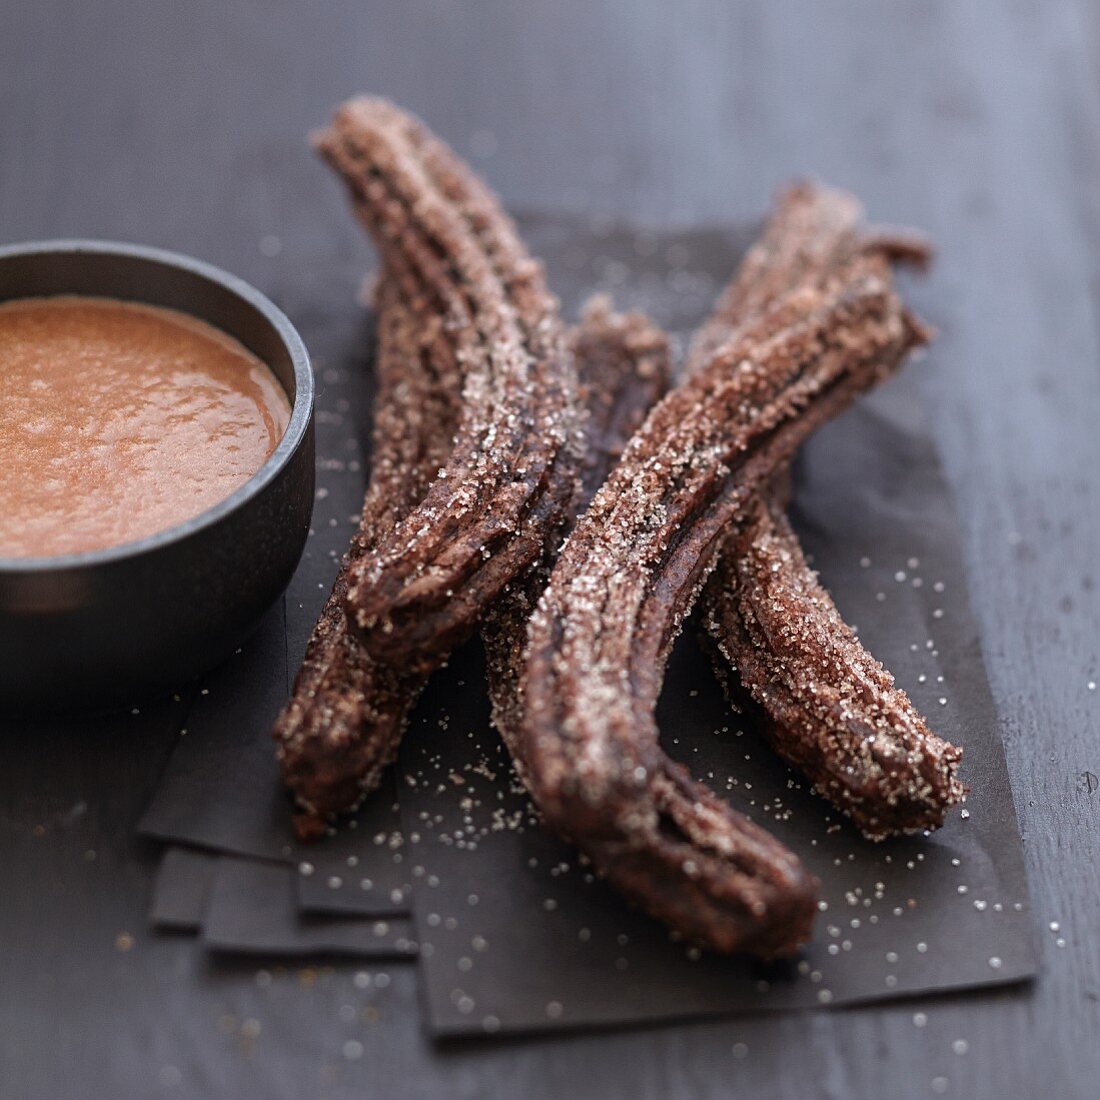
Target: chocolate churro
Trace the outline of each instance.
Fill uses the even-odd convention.
[[[567,526],[584,510],[649,410],[667,390],[671,369],[668,339],[643,313],[615,314],[607,297],[598,296],[586,304],[580,324],[571,331],[570,340],[578,370],[579,394],[584,412],[584,454],[581,467],[581,493],[575,501]],[[510,751],[520,775],[525,775],[519,731],[522,720],[522,698],[519,690],[528,621],[548,581],[560,544],[561,538],[547,540],[541,560],[522,583],[513,585],[488,617],[482,629],[494,723]]]
[[[567,837],[577,842],[596,868],[629,896],[692,936],[701,910],[710,925],[724,924],[708,938],[712,946],[755,950],[763,954],[782,953],[803,938],[813,913],[817,885],[794,854],[768,833],[734,812],[709,789],[692,781],[686,769],[664,757],[654,787],[665,814],[691,836],[687,840],[673,829],[648,830],[642,843],[623,843],[622,838],[585,836],[557,823]],[[648,409],[663,392],[669,372],[667,339],[641,315],[612,315],[603,303],[594,303],[587,311],[574,343],[586,409],[588,446],[581,508],[590,500]],[[537,802],[539,795],[525,762],[524,697],[521,688],[529,616],[548,580],[557,548],[550,545],[541,566],[520,590],[515,588],[483,629],[494,722]],[[727,903],[716,895],[742,893],[750,876],[761,903],[765,908],[742,915],[743,898],[738,898],[720,918],[711,915]],[[696,862],[707,885],[701,889],[683,879],[682,867]]]
[[[358,533],[313,634],[294,694],[274,728],[284,779],[303,812],[295,819],[302,835],[317,836],[328,818],[357,804],[394,756],[410,711],[429,674],[477,624],[485,603],[536,561],[547,533],[558,528],[575,492],[580,459],[574,365],[539,266],[527,256],[511,224],[485,187],[416,120],[383,100],[363,98],[347,103],[317,142],[320,152],[343,177],[359,215],[380,248],[384,272],[379,298],[380,340],[372,477]]]
[[[809,566],[779,500],[765,496],[757,501],[751,518],[726,546],[704,594],[704,628],[711,638],[720,679],[736,674],[726,688],[747,690],[767,713],[766,735],[778,752],[813,781],[816,790],[847,813],[870,839],[939,827],[948,808],[962,799],[966,791],[955,774],[962,750],[934,735],[891,676],[860,643]]]
[[[868,259],[858,254],[824,286],[800,288],[710,351],[705,365],[655,407],[567,541],[531,623],[522,688],[525,711],[520,737],[528,784],[544,817],[579,844],[621,890],[686,936],[716,950],[782,954],[792,952],[809,935],[815,887],[791,853],[669,762],[658,743],[654,712],[669,648],[714,562],[726,530],[741,519],[744,506],[816,427],[874,382],[892,353],[921,341],[921,330]]]
[[[575,371],[553,297],[547,291],[541,267],[528,256],[510,222],[486,187],[416,120],[382,100],[361,98],[344,105],[317,144],[322,154],[344,179],[358,215],[373,237],[386,265],[406,272],[405,293],[420,293],[434,300],[442,319],[442,330],[464,372],[460,419],[451,452],[423,499],[365,554],[350,563],[345,607],[350,627],[373,658],[428,672],[475,629],[485,608],[538,558],[547,533],[559,526],[575,491],[579,452]]]
[[[949,808],[965,797],[966,789],[956,775],[962,751],[931,732],[904,692],[894,685],[892,677],[861,645],[806,562],[777,492],[771,491],[745,512],[744,520],[730,538],[702,596],[703,624],[719,675],[733,694],[738,683],[768,714],[767,734],[776,751],[810,777],[817,791],[849,815],[871,839],[940,827]],[[891,259],[926,264],[929,251],[918,236],[898,230],[867,230],[858,201],[843,192],[806,184],[785,191],[761,241],[751,251],[691,348],[687,370],[700,370],[715,347],[797,287],[824,287],[860,255],[887,280]],[[884,373],[897,368],[908,349],[900,345],[888,350]]]
[[[350,809],[378,784],[383,769],[393,760],[408,716],[427,678],[374,661],[348,630],[344,609],[348,570],[421,499],[447,456],[457,420],[461,373],[446,340],[441,339],[441,323],[420,299],[406,302],[397,289],[397,281],[384,272],[377,289],[378,345],[371,456],[371,477],[358,530],[313,632],[291,697],[274,726],[283,780],[298,804],[295,826],[304,840],[318,837],[331,816]]]
[[[803,557],[774,485],[806,436],[895,368],[926,335],[893,291],[890,261],[924,257],[919,240],[862,228],[859,205],[845,194],[809,187],[791,189],[690,351],[687,381],[661,399],[668,372],[668,342],[645,318],[594,305],[568,335],[542,274],[489,190],[418,121],[382,100],[363,98],[342,106],[317,148],[342,177],[381,257],[379,377],[371,479],[357,535],[317,625],[292,697],[275,728],[284,775],[301,808],[300,831],[313,834],[377,784],[429,674],[480,625],[487,652],[494,719],[544,819],[576,844],[621,892],[690,940],[717,950],[789,955],[809,937],[818,885],[788,848],[735,811],[660,750],[654,714],[669,648],[705,584],[705,624],[714,645],[771,717],[775,747],[872,836],[934,826],[963,790],[955,775],[960,752],[929,732],[905,696],[844,624]]]

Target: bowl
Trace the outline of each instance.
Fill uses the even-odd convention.
[[[287,393],[293,409],[283,439],[256,474],[228,497],[193,518],[138,541],[81,554],[43,558],[0,558],[0,710],[18,713],[118,707],[176,689],[234,653],[290,581],[307,539],[314,495],[314,381],[305,345],[284,314],[249,284],[208,264],[163,250],[108,242],[65,240],[0,247],[0,299],[65,294],[99,295],[172,308],[206,321],[237,339],[269,366]]]

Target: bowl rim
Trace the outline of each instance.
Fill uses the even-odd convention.
[[[313,414],[315,383],[308,353],[302,338],[288,318],[268,297],[241,278],[207,262],[173,251],[151,246],[105,240],[76,238],[25,242],[0,246],[0,262],[12,257],[45,254],[84,254],[125,257],[180,269],[223,288],[256,310],[271,325],[289,354],[296,384],[289,423],[274,451],[251,478],[225,498],[187,520],[139,539],[97,550],[65,555],[29,557],[0,557],[0,574],[36,574],[108,564],[143,555],[184,539],[214,525],[262,492],[285,467],[308,433]]]

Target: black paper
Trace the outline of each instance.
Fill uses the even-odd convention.
[[[974,626],[968,610],[947,492],[928,444],[866,408],[829,430],[811,448],[798,496],[797,525],[839,604],[939,731],[965,747],[965,776],[974,788],[963,818],[958,812],[932,837],[876,844],[864,840],[773,755],[754,729],[755,714],[731,714],[690,626],[673,655],[659,714],[664,741],[673,755],[798,852],[822,881],[827,910],[820,914],[813,945],[796,963],[770,967],[691,952],[585,872],[572,849],[531,824],[522,792],[497,799],[511,772],[480,699],[440,683],[408,744],[402,765],[419,785],[402,792],[410,859],[426,871],[417,881],[415,913],[423,949],[421,969],[432,1030],[439,1034],[619,1023],[701,1014],[837,1004],[1018,980],[1034,973],[1030,920],[1015,815]],[[468,653],[450,675],[476,676],[477,653]],[[494,820],[521,819],[522,829],[494,829]],[[421,818],[425,811],[444,818],[431,829]],[[440,732],[438,718],[448,715],[450,735]]]
[[[401,916],[346,919],[304,916],[296,911],[294,870],[280,864],[220,856],[202,927],[202,944],[215,951],[296,957],[333,954],[375,958],[411,958],[416,950],[410,917]]]
[[[150,921],[155,928],[178,931],[196,931],[201,928],[218,866],[218,856],[209,852],[181,847],[169,847],[163,853],[154,884],[152,903],[150,909]]]
[[[822,879],[824,903],[813,942],[801,959],[772,967],[690,951],[583,869],[573,850],[530,823],[530,810],[490,724],[483,694],[456,686],[481,676],[476,646],[433,682],[402,757],[403,771],[418,784],[400,792],[410,859],[416,871],[415,912],[421,945],[421,973],[431,1029],[439,1035],[616,1024],[719,1013],[841,1004],[1016,981],[1033,975],[1035,964],[1017,822],[975,623],[969,609],[956,514],[922,416],[916,366],[812,440],[799,467],[796,524],[841,609],[941,733],[965,747],[964,776],[974,789],[965,809],[934,836],[875,844],[865,840],[775,757],[755,730],[755,714],[731,714],[689,624],[670,664],[659,713],[663,739],[673,755],[795,849]],[[553,285],[574,303],[589,285],[618,286],[619,303],[644,304],[661,322],[678,328],[697,319],[732,269],[741,240],[706,234],[657,240],[610,232],[586,248],[549,221],[527,232],[533,248],[548,259]]]
[[[375,845],[372,829],[361,826],[304,852],[284,850],[287,834],[266,730],[287,689],[270,670],[278,661],[277,629],[247,652],[258,668],[233,680],[233,689],[203,695],[143,827],[151,833],[183,839],[203,831],[206,845],[311,862],[315,872],[297,884],[303,906],[359,905],[346,864],[378,886],[387,868],[395,885],[412,889],[429,1026],[438,1035],[618,1024],[707,1014],[827,1005],[1016,981],[1035,971],[1016,819],[976,630],[968,605],[955,512],[924,425],[914,364],[903,377],[812,440],[800,469],[796,520],[840,606],[939,731],[966,746],[964,775],[975,789],[966,811],[933,837],[872,845],[807,791],[758,738],[750,715],[732,715],[689,626],[671,663],[659,719],[670,752],[797,849],[823,881],[826,909],[806,957],[778,967],[691,953],[580,868],[573,850],[530,824],[530,808],[489,725],[477,644],[466,648],[432,682],[416,715],[401,765],[416,787],[399,786],[405,840]],[[619,305],[643,306],[683,339],[734,267],[747,234],[639,235],[551,219],[528,219],[523,229],[571,315],[593,289],[613,291]],[[351,529],[320,500],[309,552],[288,595],[287,678]],[[334,410],[320,472],[345,477],[352,447],[361,423],[361,395],[346,386],[358,341],[347,340],[332,364],[319,362],[319,415]],[[331,312],[331,328],[347,332],[348,301],[320,305]],[[223,898],[250,887],[238,878],[220,884]],[[324,555],[316,552],[321,531],[336,531]],[[386,810],[386,795],[364,809],[368,816]]]
[[[160,930],[200,932],[206,945],[221,952],[298,956],[331,953],[380,958],[411,957],[415,950],[410,918],[388,914],[367,917],[357,914],[350,920],[299,913],[295,896],[300,876],[282,864],[224,856],[196,849],[170,847],[165,850],[156,879],[150,913],[151,923]],[[332,914],[340,911],[336,908],[317,907]]]
[[[285,695],[284,637],[281,608],[270,614],[243,653],[206,680],[205,694],[200,694],[151,804],[139,825],[145,836],[231,854],[279,860],[295,865],[305,877],[324,883],[337,876],[353,884],[363,897],[364,911],[381,914],[408,912],[408,888],[401,862],[400,832],[391,776],[351,823],[318,846],[299,843],[292,832],[289,803],[281,788],[269,730],[271,721]]]
[[[369,875],[382,857],[368,855],[364,863],[367,874],[358,866],[340,868],[337,872],[330,868],[306,877],[300,873],[295,876],[295,893],[296,903],[300,912],[316,914],[374,916],[409,912],[411,905],[410,886],[394,887],[394,893],[388,898],[379,896],[378,887]]]

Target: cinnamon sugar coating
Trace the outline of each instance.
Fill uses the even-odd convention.
[[[653,409],[568,539],[532,620],[523,678],[524,718],[519,738],[529,786],[544,816],[589,852],[606,853],[608,875],[623,891],[690,938],[716,950],[788,954],[807,938],[813,916],[814,886],[796,859],[759,828],[748,828],[722,801],[672,766],[659,746],[654,714],[667,655],[712,566],[726,532],[743,519],[745,506],[813,430],[879,378],[885,361],[922,340],[922,331],[901,304],[873,257],[856,254],[822,285],[799,288],[704,353],[706,363]]]
[[[861,228],[859,204],[844,194],[806,186],[790,190],[692,348],[689,379],[646,414],[667,385],[668,343],[645,318],[593,304],[574,333],[566,334],[542,274],[485,186],[416,120],[382,100],[358,99],[343,106],[317,146],[347,184],[358,215],[377,242],[385,274],[378,294],[379,352],[371,481],[358,533],[314,632],[293,695],[275,729],[284,776],[300,805],[302,830],[313,832],[376,786],[428,676],[480,623],[487,653],[493,717],[546,821],[578,846],[622,893],[691,940],[717,950],[788,955],[810,936],[818,886],[794,854],[667,758],[658,744],[654,713],[669,647],[706,582],[704,623],[723,664],[770,713],[774,745],[872,836],[923,826],[964,793],[955,775],[960,751],[932,735],[885,670],[866,654],[808,568],[772,485],[808,434],[889,373],[926,335],[894,293],[888,263],[926,255],[917,238]],[[588,499],[592,505],[561,545]]]
[[[750,509],[730,538],[702,597],[703,625],[720,676],[732,694],[739,683],[768,714],[767,735],[778,752],[812,779],[816,790],[844,812],[872,839],[940,827],[949,808],[964,799],[966,788],[956,776],[962,750],[935,735],[887,671],[863,648],[808,565],[776,492],[771,490]],[[865,228],[859,203],[844,192],[804,183],[788,190],[781,197],[761,241],[753,248],[691,348],[687,371],[701,370],[711,349],[797,288],[828,285],[859,256],[888,281],[890,261],[927,262],[928,249],[917,236],[903,231]],[[908,349],[898,346],[883,356],[883,373],[897,369]]]
[[[840,808],[872,839],[940,826],[946,809],[966,793],[956,774],[962,750],[934,735],[890,674],[862,646],[805,560],[798,539],[776,499],[762,497],[752,518],[726,547],[704,595],[704,627],[712,642],[720,677],[737,674],[729,690],[746,689],[768,714],[767,737],[779,753],[812,780],[816,790]]]
[[[346,103],[316,143],[323,157],[342,175],[361,219],[376,241],[384,267],[378,295],[379,347],[371,480],[357,534],[313,633],[292,696],[273,730],[285,783],[302,810],[296,822],[302,835],[316,837],[331,816],[352,808],[375,786],[395,754],[411,709],[429,675],[476,626],[486,603],[535,562],[548,532],[558,528],[577,490],[580,447],[575,371],[553,297],[493,196],[420,122],[383,100],[363,98]]]
[[[421,499],[448,454],[457,418],[461,374],[447,341],[441,338],[441,323],[422,298],[406,301],[397,289],[398,280],[384,272],[377,289],[378,344],[370,479],[359,526],[329,597],[312,632],[293,693],[276,722],[273,733],[284,782],[300,809],[295,823],[303,838],[319,836],[326,818],[354,807],[366,793],[377,787],[383,771],[395,755],[410,712],[426,681],[425,674],[406,672],[373,660],[348,629],[344,611],[349,569]]]
[[[650,409],[667,389],[670,373],[670,352],[666,335],[641,313],[616,314],[606,298],[598,295],[585,306],[580,324],[571,332],[571,343],[577,363],[585,445],[581,469],[581,493],[557,538],[548,539],[538,565],[522,583],[513,585],[487,618],[481,633],[487,656],[488,683],[494,723],[510,751],[520,775],[525,776],[520,730],[524,702],[519,688],[529,619],[544,589],[564,538],[618,459],[626,443]]]
[[[529,257],[509,220],[483,184],[415,119],[381,99],[359,98],[340,107],[330,128],[316,139],[321,154],[344,179],[357,214],[372,235],[386,266],[404,272],[402,291],[431,299],[441,318],[441,330],[463,372],[461,411],[451,452],[421,501],[366,553],[350,563],[345,607],[350,627],[369,654],[390,664],[429,670],[475,629],[485,608],[538,558],[547,533],[559,527],[575,492],[580,443],[575,371],[553,296],[547,291],[541,267]]]
[[[653,776],[649,788],[665,825],[624,836],[614,832],[600,836],[562,815],[553,820],[559,830],[581,848],[596,869],[630,899],[690,937],[726,950],[741,949],[772,955],[803,939],[816,906],[817,886],[795,855],[771,835],[735,812],[705,786],[694,782],[685,767],[661,756],[659,773]],[[602,302],[594,302],[587,311],[574,346],[588,413],[584,505],[603,481],[645,413],[663,391],[670,371],[665,336],[641,315],[612,315]],[[539,803],[542,784],[527,768],[523,730],[525,700],[521,687],[528,619],[548,578],[557,549],[549,545],[542,569],[512,593],[484,628],[494,722],[513,755],[521,775]],[[696,866],[697,874],[685,880],[684,866]],[[699,928],[704,921],[713,933],[700,936]]]

